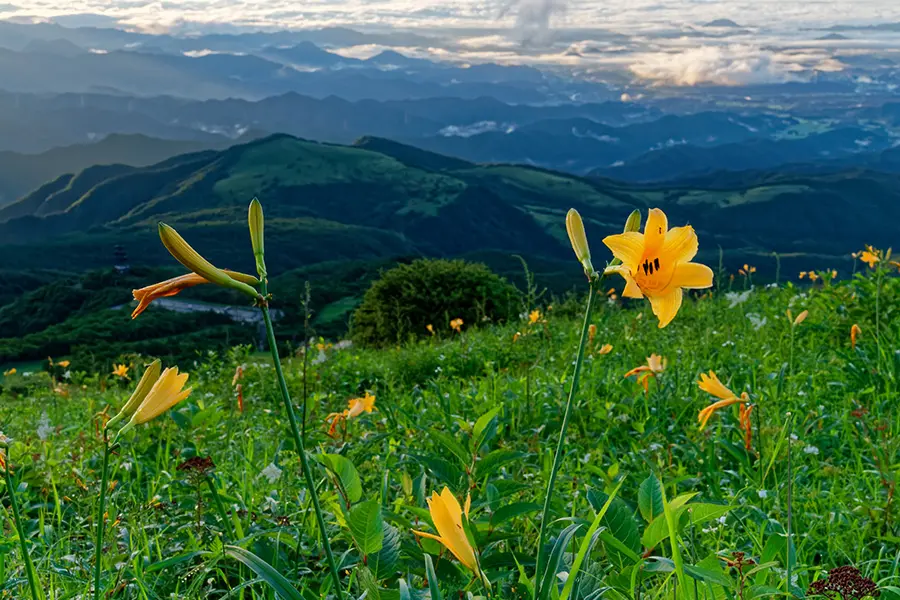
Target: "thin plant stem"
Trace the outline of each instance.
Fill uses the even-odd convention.
[[[211,476],[207,475],[206,481],[214,500],[217,509],[227,531],[229,541],[230,540],[234,540],[235,537],[231,521],[227,518],[227,514],[214,482]]]
[[[103,443],[104,449],[102,463],[101,485],[100,489],[98,510],[97,517],[97,533],[95,543],[94,596],[95,600],[99,600],[101,596],[102,550],[105,526],[105,514],[106,496],[108,485],[108,470],[110,447],[106,429],[104,427],[103,436]]]
[[[564,455],[566,435],[573,403],[577,390],[587,342],[595,298],[595,292],[599,289],[604,278],[602,277],[590,283],[587,304],[571,383],[560,432],[558,443],[545,494],[540,528],[536,566],[536,574],[535,597],[540,598],[544,557],[544,553],[551,502],[558,472]]]
[[[678,544],[678,537],[674,512],[672,511],[666,496],[665,485],[660,479],[660,488],[662,495],[662,500],[664,511],[664,515],[668,529],[672,558],[677,579],[677,586],[683,590],[682,594],[687,595],[689,589],[687,585],[680,548]],[[672,596],[677,599],[677,593]]]
[[[261,307],[267,334],[267,340],[270,348],[281,393],[289,420],[291,432],[300,457],[304,477],[310,494],[322,540],[329,568],[334,584],[338,600],[343,600],[343,592],[337,567],[328,537],[324,518],[315,485],[305,446],[305,439],[301,434],[281,364],[275,336],[267,301],[261,300]],[[261,285],[261,291],[264,298],[267,294],[267,284],[264,278]]]
[[[21,551],[23,555],[23,560],[30,589],[32,600],[41,600],[38,589],[37,579],[33,563],[29,554],[27,541],[24,530],[12,480],[10,470],[9,456],[7,451],[6,463],[3,469],[13,515],[13,519],[15,524],[20,543]]]
[[[793,548],[792,541],[792,485],[793,481],[792,460],[792,447],[791,449],[793,416],[788,412],[787,445],[787,469],[788,473],[787,490],[787,541],[786,574],[787,578],[786,587],[786,591],[789,596],[793,595],[791,590],[792,580],[792,552]]]

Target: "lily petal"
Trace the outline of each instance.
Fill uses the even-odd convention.
[[[662,295],[648,296],[653,312],[659,320],[658,328],[664,328],[673,320],[682,305],[683,293],[681,288],[675,288],[670,291]]]
[[[668,230],[668,225],[667,218],[664,212],[657,208],[653,208],[649,212],[644,232],[644,256],[653,256],[659,254],[665,241]]]
[[[672,261],[676,263],[684,262],[688,262],[696,256],[698,249],[698,239],[693,227],[689,226],[677,227],[673,228],[667,232],[662,250],[662,254],[667,257],[667,261]]]
[[[713,272],[708,266],[698,263],[685,262],[676,264],[673,277],[669,285],[689,289],[704,289],[712,286],[714,276]]]
[[[642,257],[644,250],[644,236],[637,232],[624,232],[626,233],[612,235],[608,236],[603,239],[603,243],[609,248],[613,255],[632,271],[636,269]]]

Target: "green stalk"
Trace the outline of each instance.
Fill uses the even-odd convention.
[[[683,590],[682,594],[687,596],[688,588],[683,565],[683,561],[678,543],[677,527],[675,521],[675,515],[671,509],[666,496],[664,483],[660,482],[660,488],[662,495],[662,500],[669,536],[672,558],[678,582],[678,586]]]
[[[9,494],[13,517],[20,543],[27,577],[31,593],[32,600],[41,600],[38,589],[35,571],[29,552],[24,530],[21,522],[21,518],[10,472],[9,454],[7,449],[7,460],[4,472],[7,489]]]
[[[786,569],[787,579],[786,592],[789,597],[794,596],[791,589],[792,581],[792,556],[793,552],[792,541],[792,486],[793,482],[791,437],[792,433],[793,417],[791,413],[788,413],[787,436],[787,469],[788,473],[787,490],[787,546]]]
[[[213,480],[211,476],[207,475],[206,477],[206,481],[212,495],[220,517],[221,518],[226,529],[230,540],[234,540],[235,538],[231,521],[228,518],[224,506],[216,488]]]
[[[328,537],[325,523],[308,458],[304,438],[301,434],[282,368],[271,318],[267,302],[262,300],[261,308],[266,328],[268,342],[274,363],[276,374],[290,425],[291,432],[300,457],[304,477],[310,494],[328,563],[338,600],[343,600],[343,593],[337,567]],[[267,296],[267,281],[263,278],[260,286],[263,297]]]
[[[557,476],[562,460],[564,452],[566,435],[574,399],[577,390],[587,342],[593,309],[595,293],[605,277],[601,276],[595,281],[591,281],[582,330],[571,384],[561,427],[559,440],[546,490],[541,519],[536,566],[536,575],[535,598],[539,598],[541,594],[540,586],[542,579],[544,556],[544,547],[546,542],[547,528],[549,519],[550,505]]]
[[[100,582],[102,569],[101,570],[102,549],[105,525],[105,512],[106,494],[108,486],[108,468],[110,449],[106,428],[104,429],[103,436],[104,452],[103,456],[101,486],[100,490],[97,523],[97,533],[95,543],[94,600],[99,600],[101,596]]]

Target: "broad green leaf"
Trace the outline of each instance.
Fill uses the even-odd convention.
[[[268,563],[250,551],[236,546],[225,546],[225,554],[241,562],[251,570],[261,579],[283,600],[303,600],[302,595],[293,587],[289,581]]]
[[[380,580],[388,577],[394,574],[399,559],[401,546],[401,537],[398,529],[385,521],[383,525],[384,532],[383,537],[382,548],[376,553],[368,557],[368,564],[372,570],[376,578]]]
[[[456,439],[446,433],[432,428],[429,432],[429,436],[437,441],[447,450],[458,459],[463,468],[471,464],[472,460],[472,454],[465,449]]]
[[[474,425],[472,438],[473,442],[473,453],[479,452],[482,445],[496,433],[497,426],[496,419],[501,407],[498,407],[493,409],[479,418]]]
[[[356,468],[350,460],[343,456],[335,454],[323,454],[319,456],[319,461],[337,477],[343,490],[347,494],[348,500],[352,503],[358,502],[361,498],[363,493],[360,477]]]
[[[410,455],[417,461],[424,465],[432,474],[437,481],[454,488],[458,487],[466,474],[455,464],[441,458],[423,455]],[[422,503],[424,504],[426,493],[423,489],[416,492],[422,492]],[[432,481],[432,486],[438,485]]]
[[[600,534],[611,560],[621,568],[638,560],[641,548],[641,540],[638,525],[633,512],[623,500],[617,497],[613,500],[601,524],[606,528],[608,535]],[[587,495],[588,499],[595,511],[599,511],[608,499],[608,495],[599,490],[590,490]],[[609,536],[620,543],[621,547],[611,551]]]
[[[643,518],[650,523],[658,516],[664,513],[663,495],[660,480],[652,473],[640,486],[638,494],[638,508]]]
[[[383,546],[384,530],[384,523],[379,502],[374,499],[358,504],[351,509],[348,516],[348,522],[352,536],[362,554],[368,556],[381,550]]]
[[[496,527],[508,520],[522,515],[539,511],[542,507],[536,503],[524,502],[517,502],[501,507],[494,512],[491,517],[490,524],[492,527]]]
[[[478,479],[488,477],[504,465],[512,462],[517,461],[526,456],[526,454],[521,452],[506,450],[497,450],[490,453],[476,463],[475,471]]]

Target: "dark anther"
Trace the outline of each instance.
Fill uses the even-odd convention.
[[[654,259],[654,264],[657,271],[661,268],[660,267],[659,258],[658,257]]]

